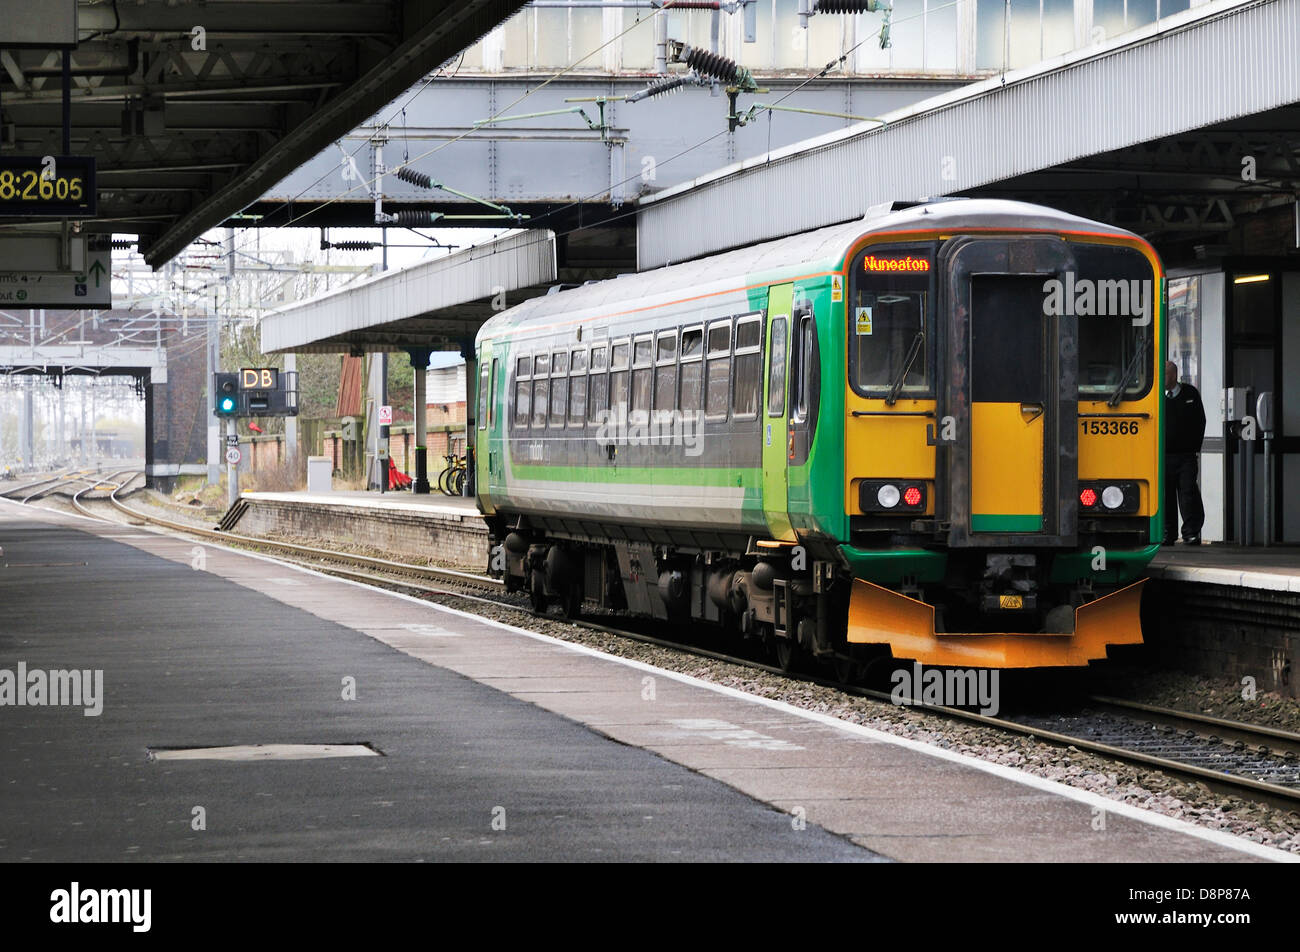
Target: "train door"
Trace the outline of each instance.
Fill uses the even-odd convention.
[[[794,541],[795,537],[789,519],[788,492],[789,434],[791,402],[789,393],[791,322],[793,284],[784,284],[769,288],[764,396],[762,416],[763,505],[772,539]]]
[[[480,351],[478,364],[479,370],[477,436],[475,443],[476,485],[482,505],[490,511],[494,494],[499,491],[502,480],[502,468],[503,450],[501,429],[504,424],[497,410],[502,391],[502,367],[500,357],[495,354],[490,343],[484,343]]]
[[[1072,545],[1076,531],[1077,433],[1076,339],[1074,317],[1046,316],[1045,283],[1073,268],[1069,248],[1058,239],[1034,237],[1022,239],[956,239],[947,250],[950,327],[945,415],[938,428],[940,440],[949,437],[946,486],[952,545]]]

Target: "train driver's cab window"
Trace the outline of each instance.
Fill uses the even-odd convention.
[[[1151,386],[1154,360],[1152,342],[1161,303],[1159,285],[1155,282],[1151,265],[1141,252],[1133,248],[1076,243],[1071,246],[1076,262],[1075,288],[1095,290],[1091,303],[1078,292],[1071,305],[1077,317],[1078,353],[1078,394],[1080,400],[1108,401],[1133,400],[1144,396]]]
[[[854,389],[864,397],[915,398],[933,395],[930,373],[930,339],[932,332],[932,248],[904,247],[870,248],[856,258],[851,274],[851,292],[847,318],[849,341],[850,379]]]
[[[757,415],[760,401],[762,375],[762,319],[760,315],[738,317],[735,331],[734,385],[732,407],[734,417],[754,419]]]
[[[518,427],[527,427],[529,422],[531,401],[531,384],[532,356],[518,357],[515,378],[515,395],[513,413],[513,426]]]

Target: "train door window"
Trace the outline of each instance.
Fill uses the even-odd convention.
[[[658,411],[671,411],[675,408],[677,376],[677,357],[678,345],[677,330],[660,333],[656,342],[654,391],[653,410]]]
[[[569,426],[582,426],[585,418],[588,385],[587,368],[587,353],[585,348],[571,351],[570,370],[570,396],[568,422]]]
[[[637,414],[637,420],[647,420],[650,407],[653,370],[653,339],[649,336],[635,340],[633,358],[632,391],[632,411]]]
[[[487,428],[490,372],[489,365],[480,361],[480,376],[478,400],[478,428],[483,430]]]
[[[497,383],[499,371],[499,359],[494,357],[491,364],[490,379],[490,387],[488,409],[488,421],[490,426],[495,426],[496,422],[496,406],[498,398]]]
[[[756,419],[761,400],[762,362],[762,315],[755,315],[738,318],[735,332],[734,384],[732,408],[734,417]]]
[[[593,422],[600,422],[602,416],[608,409],[607,349],[603,344],[592,348],[590,356],[590,364],[588,412],[588,419]]]
[[[568,375],[568,351],[561,351],[553,354],[552,361],[551,399],[550,406],[550,422],[552,426],[562,427],[565,422],[568,405],[569,380]]]
[[[527,427],[529,423],[531,398],[532,357],[518,357],[517,364],[515,390],[513,425],[517,427]]]
[[[546,425],[549,403],[549,376],[550,358],[549,354],[536,355],[534,363],[532,426],[543,429]]]
[[[812,315],[805,314],[797,317],[794,327],[793,360],[791,376],[791,418],[795,421],[803,421],[807,419],[811,402],[812,365],[814,357]]]
[[[769,393],[768,414],[773,417],[780,417],[785,415],[785,399],[787,348],[787,319],[784,314],[773,318],[771,326],[770,365],[768,389]]]
[[[731,326],[730,319],[711,323],[708,330],[706,373],[706,418],[726,418],[730,392],[731,360],[730,350],[731,338]]]
[[[678,399],[678,409],[684,413],[697,414],[701,408],[702,398],[703,354],[703,328],[699,326],[683,330],[680,349],[680,389]]]
[[[626,417],[628,410],[629,384],[628,376],[629,372],[630,345],[626,340],[612,345],[611,350],[609,408],[614,415]]]

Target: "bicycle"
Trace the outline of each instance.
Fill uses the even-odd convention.
[[[437,487],[445,496],[459,496],[463,494],[467,471],[466,459],[453,453],[444,455],[446,466],[439,476],[437,482]]]

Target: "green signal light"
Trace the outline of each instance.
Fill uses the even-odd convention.
[[[234,398],[228,396],[220,399],[219,408],[222,413],[229,413],[235,411],[236,402]]]

